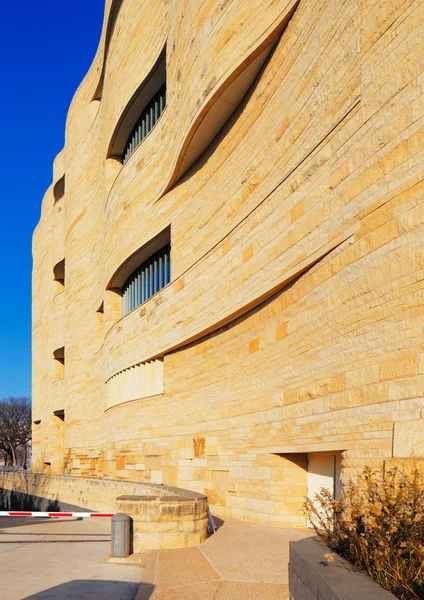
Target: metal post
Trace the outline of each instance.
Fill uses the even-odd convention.
[[[117,513],[112,518],[112,540],[111,555],[114,557],[126,557],[130,555],[130,524],[131,520],[129,516],[123,513]]]

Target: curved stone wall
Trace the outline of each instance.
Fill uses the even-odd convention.
[[[33,390],[34,424],[34,469],[45,472],[174,484],[206,494],[216,513],[284,525],[305,525],[302,504],[307,489],[308,452],[343,451],[343,478],[353,475],[366,464],[381,466],[383,460],[409,454],[400,422],[420,428],[424,411],[422,318],[423,274],[423,152],[422,35],[423,10],[420,1],[292,0],[185,2],[183,11],[177,3],[124,0],[105,43],[112,2],[107,3],[105,26],[95,60],[75,96],[68,115],[65,147],[55,162],[55,177],[43,201],[42,217],[34,235],[34,375]],[[166,43],[168,105],[154,128],[124,164],[107,155],[117,125]],[[171,283],[138,308],[122,318],[120,289],[109,289],[113,276],[140,250],[169,227],[171,234]],[[163,359],[163,394],[137,398],[126,390],[108,409],[107,381],[139,364]],[[270,43],[274,43],[248,90],[226,122],[221,100],[229,85]],[[179,169],[199,124],[217,129],[216,137],[182,177]],[[62,296],[54,295],[53,266],[66,257],[66,280]],[[53,351],[65,347],[64,379],[55,382]],[[55,203],[52,188],[65,175],[65,194]],[[101,98],[92,101],[102,76]],[[53,412],[64,409],[61,423]]]
[[[36,473],[0,472],[0,510],[12,511],[71,512],[123,512],[132,518],[132,553],[144,553],[152,549],[186,547],[199,544],[207,539],[208,515],[207,499],[204,495],[183,489],[143,482],[131,482],[45,475]]]

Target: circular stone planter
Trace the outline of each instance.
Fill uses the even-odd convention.
[[[117,497],[117,510],[130,516],[133,521],[133,553],[141,553],[152,549],[167,548],[178,548],[196,545],[204,541],[208,537],[207,530],[208,519],[207,508],[207,497],[201,494],[177,488],[152,484],[141,484],[147,487],[150,495],[129,495]]]

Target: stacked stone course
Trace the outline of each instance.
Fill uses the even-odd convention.
[[[302,503],[307,490],[309,452],[343,451],[343,479],[358,473],[367,464],[377,468],[424,456],[424,127],[424,4],[419,0],[243,0],[177,3],[124,0],[116,16],[112,0],[106,2],[104,31],[95,60],[73,99],[67,119],[65,148],[55,160],[53,182],[43,201],[41,220],[34,234],[33,319],[33,412],[34,424],[33,469],[57,474],[161,483],[205,493],[216,514],[286,526],[305,526]],[[121,318],[119,294],[108,285],[128,258],[169,226],[171,230],[171,283],[139,308]],[[108,154],[114,131],[140,84],[145,80],[166,44],[167,106],[158,123],[124,165]],[[218,110],[223,89],[271,42],[274,47],[237,109],[187,173],[177,175],[196,128],[209,111]],[[124,369],[160,357],[164,360],[164,393],[107,406],[106,381]],[[65,347],[64,379],[55,376],[53,351]],[[59,291],[52,268],[66,258],[65,287]],[[52,188],[65,175],[65,195],[56,201]],[[100,99],[93,100],[103,71]],[[53,414],[64,409],[65,422]]]

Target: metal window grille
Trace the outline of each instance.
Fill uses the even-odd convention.
[[[167,245],[155,253],[144,262],[132,273],[123,286],[123,291],[122,314],[126,315],[138,306],[145,302],[169,283],[171,275],[170,262],[170,244]]]
[[[161,115],[166,105],[166,83],[156,93],[143,110],[126,143],[123,154],[123,165],[125,163],[141,142],[153,128]]]

